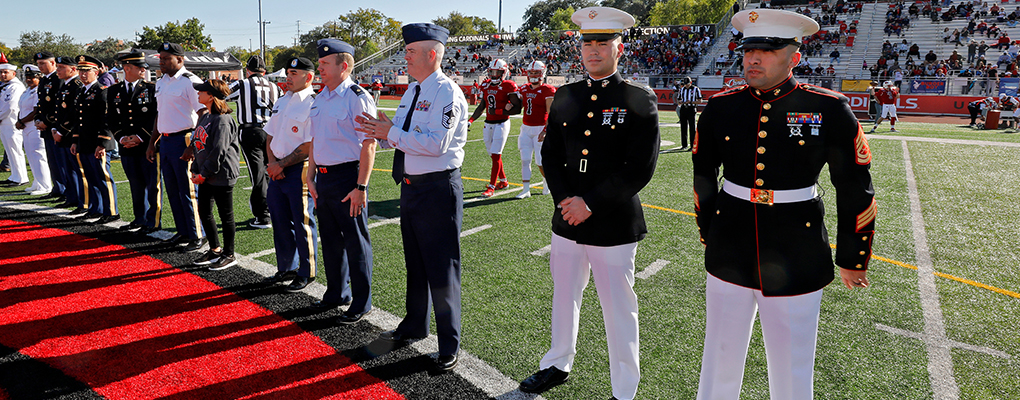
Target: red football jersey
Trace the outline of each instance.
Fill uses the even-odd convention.
[[[536,89],[530,84],[520,87],[520,92],[523,104],[522,103],[523,124],[529,126],[545,126],[548,117],[547,113],[546,102],[550,102],[556,91],[556,88],[548,84],[542,84]]]
[[[486,103],[486,122],[502,122],[508,120],[509,116],[507,113],[506,107],[510,94],[518,91],[516,84],[510,80],[504,80],[497,87],[487,83],[483,85],[483,93]]]
[[[899,92],[899,89],[894,87],[895,88],[888,89],[882,88],[875,90],[875,96],[879,103],[883,105],[895,103],[895,99]]]

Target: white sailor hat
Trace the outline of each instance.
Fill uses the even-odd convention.
[[[736,50],[755,49],[764,49],[773,50],[782,48],[788,45],[800,45],[802,37],[812,35],[820,29],[818,23],[809,17],[798,13],[773,9],[756,9],[752,10],[744,10],[734,14],[731,20],[732,25],[745,35]]]
[[[594,40],[598,41],[609,40],[621,35],[623,30],[630,28],[636,23],[634,17],[627,13],[618,9],[609,7],[586,7],[576,11],[571,15],[571,20],[580,27],[580,31],[583,41],[587,41]]]
[[[2,63],[4,64],[0,64],[0,70],[6,70],[17,71],[18,68],[14,65],[7,63]]]

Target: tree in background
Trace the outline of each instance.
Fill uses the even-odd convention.
[[[82,46],[74,42],[73,38],[65,34],[57,36],[50,32],[34,31],[21,33],[19,40],[20,47],[12,50],[8,57],[10,62],[19,64],[34,63],[34,54],[44,50],[52,52],[55,56],[65,56],[72,57],[81,54],[83,50]]]
[[[466,16],[456,11],[452,11],[448,17],[439,17],[431,21],[435,24],[447,28],[450,32],[450,36],[456,36],[490,34],[496,33],[497,30],[494,22],[481,17],[473,16]]]
[[[85,43],[85,53],[92,55],[100,60],[108,66],[113,65],[116,60],[116,53],[120,51],[131,47],[132,43],[128,43],[121,39],[116,39],[112,37],[108,37],[106,40],[96,40],[90,43]]]
[[[138,33],[137,47],[144,49],[158,49],[162,43],[169,42],[177,43],[183,46],[185,51],[213,51],[211,36],[203,34],[204,26],[198,18],[190,18],[182,24],[179,21],[175,22],[168,22],[164,25],[153,28],[146,26],[142,28],[142,32]]]
[[[572,15],[576,10],[572,7],[565,8],[554,11],[550,18],[548,26],[548,30],[575,30],[580,28],[570,19]]]
[[[401,22],[386,16],[380,11],[373,9],[360,9],[341,16],[336,21],[329,21],[319,27],[314,28],[301,36],[299,40],[301,46],[305,49],[303,56],[314,61],[318,59],[316,48],[316,42],[323,38],[337,38],[355,47],[355,59],[359,61],[363,58],[373,54],[386,45],[401,40]]]
[[[647,23],[652,26],[675,25],[704,24],[712,24],[717,22],[730,8],[733,3],[732,0],[667,0],[655,4],[649,12]]]
[[[636,20],[638,25],[656,25],[648,22],[649,13],[653,6],[664,1],[660,0],[603,0],[601,3],[602,6],[613,7],[624,11],[632,15]]]
[[[301,46],[294,46],[288,47],[280,46],[273,49],[273,61],[267,61],[267,65],[271,66],[269,73],[288,67],[287,63],[291,58],[300,57],[304,57],[308,58],[305,53],[305,48]],[[317,64],[317,57],[313,57],[309,58],[314,64]]]
[[[586,7],[595,6],[599,5],[593,0],[540,0],[531,5],[525,12],[523,25],[518,30],[518,32],[525,32],[536,28],[540,30],[551,30],[550,24],[553,14],[562,9],[572,8],[575,10]]]

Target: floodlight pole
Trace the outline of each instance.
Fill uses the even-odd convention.
[[[501,24],[502,4],[502,0],[499,0],[498,19],[498,26],[497,33],[502,33]]]

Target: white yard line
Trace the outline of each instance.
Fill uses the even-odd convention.
[[[951,352],[950,348],[942,345],[948,340],[936,285],[933,265],[923,218],[920,200],[907,141],[903,140],[902,145],[911,216],[911,225],[914,238],[919,291],[925,327],[923,335],[928,354],[928,371],[935,399],[959,399],[959,387],[955,380]]]
[[[640,272],[634,275],[636,278],[647,279],[651,277],[661,270],[664,267],[671,262],[667,260],[657,259],[657,260],[644,269]]]
[[[470,235],[480,232],[487,229],[492,228],[492,225],[488,224],[484,224],[486,225],[478,226],[478,227],[467,230],[461,232],[460,237],[463,238]]]
[[[891,135],[879,135],[871,134],[866,136],[868,140],[875,139],[889,140],[912,141],[928,142],[932,143],[951,144],[975,145],[984,146],[1011,147],[1020,147],[1020,143],[975,140],[961,139],[938,138],[903,136]]]
[[[544,247],[534,251],[530,253],[531,255],[538,256],[544,256],[550,253],[551,251],[551,244]]]
[[[393,217],[395,218],[383,219],[377,222],[370,223],[367,227],[371,229],[372,228],[384,225],[399,223],[400,221],[400,217]],[[368,218],[373,219],[378,216],[371,216]]]

